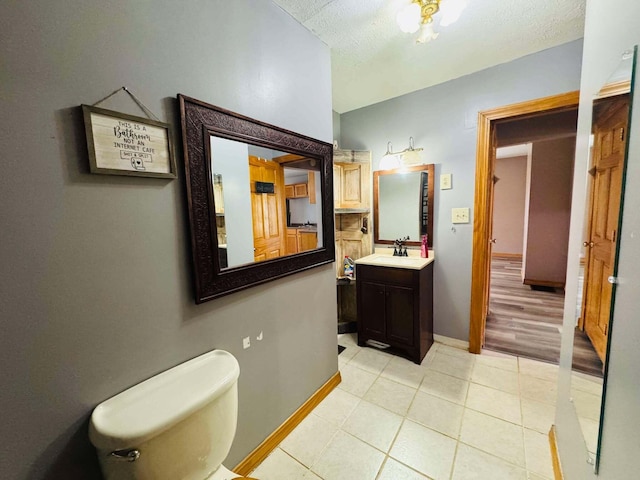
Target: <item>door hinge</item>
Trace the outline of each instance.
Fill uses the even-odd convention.
[[[608,331],[609,325],[608,322],[605,326],[604,336],[607,336],[608,335]]]
[[[624,141],[625,137],[625,128],[623,127],[621,127],[620,132],[620,141]]]
[[[617,230],[613,229],[615,230],[612,230],[612,242],[615,243],[616,241]]]

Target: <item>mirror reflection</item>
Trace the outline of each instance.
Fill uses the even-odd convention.
[[[268,260],[319,248],[323,245],[322,232],[322,202],[319,196],[320,188],[320,160],[218,137],[210,136],[210,151],[219,263],[222,269]]]
[[[611,280],[616,276],[617,264],[618,236],[628,137],[627,132],[631,116],[630,99],[632,88],[632,76],[635,60],[635,51],[628,51],[623,54],[621,63],[593,101],[590,167],[587,180],[588,192],[586,215],[584,222],[584,239],[580,262],[580,271],[574,352],[571,390],[573,402],[584,437],[586,447],[597,468],[599,434],[602,424],[603,399],[607,356],[615,296],[615,285]],[[578,352],[582,342],[594,350],[604,365],[601,371],[584,373]]]
[[[429,246],[433,246],[433,193],[434,165],[418,165],[417,166],[388,170],[374,171],[374,242],[378,244],[393,244],[394,240],[403,237],[409,236],[409,240],[406,244],[415,246],[420,245],[422,235],[428,235]]]

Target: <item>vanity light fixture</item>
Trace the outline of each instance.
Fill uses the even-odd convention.
[[[380,159],[379,170],[388,170],[397,168],[401,166],[401,162],[399,157],[397,153],[393,153],[392,146],[391,142],[387,142],[387,150],[384,156]]]
[[[415,165],[421,163],[420,153],[424,148],[415,148],[413,137],[409,137],[409,147],[400,152],[394,153],[392,150],[392,146],[391,142],[387,142],[387,151],[380,161],[379,168],[381,170],[387,170],[399,168],[410,165]]]
[[[462,12],[467,5],[468,0],[411,0],[411,2],[399,11],[397,15],[396,20],[401,30],[406,33],[415,33],[420,29],[420,33],[416,40],[416,43],[426,43],[437,38],[439,33],[435,32],[433,27],[434,15],[440,12],[440,26],[445,27],[450,25],[459,19]]]
[[[414,148],[414,141],[413,137],[409,137],[409,147],[401,152],[399,154],[401,163],[405,166],[410,165],[415,165],[423,163],[421,160],[420,152],[424,149],[422,148]]]

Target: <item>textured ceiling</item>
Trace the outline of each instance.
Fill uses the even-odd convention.
[[[462,76],[583,37],[585,0],[468,0],[468,5],[457,22],[447,27],[439,27],[436,14],[436,29],[441,35],[435,40],[427,44],[415,45],[416,34],[402,33],[395,22],[396,13],[411,0],[273,0],[282,8],[315,34],[331,48],[333,92],[333,109],[340,113],[349,111]]]

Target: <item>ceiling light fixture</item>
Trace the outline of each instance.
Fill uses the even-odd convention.
[[[398,12],[396,19],[401,30],[406,33],[415,33],[419,30],[421,31],[415,43],[426,43],[437,38],[439,34],[433,30],[433,16],[441,11],[440,26],[447,26],[457,21],[467,4],[467,0],[413,0]]]

